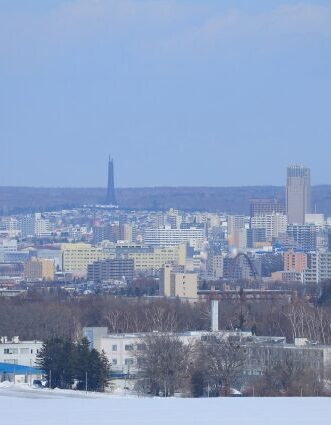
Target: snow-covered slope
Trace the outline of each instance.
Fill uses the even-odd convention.
[[[0,423],[7,425],[35,425],[41,423],[47,425],[141,425],[163,425],[167,424],[190,425],[217,424],[232,425],[324,425],[331,423],[331,400],[326,398],[229,398],[207,399],[180,399],[142,398],[97,394],[88,394],[71,391],[64,391],[58,390],[50,391],[46,389],[36,390],[23,386],[1,385],[0,390]]]

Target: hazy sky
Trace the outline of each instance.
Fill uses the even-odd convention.
[[[115,159],[116,184],[121,187],[136,186],[212,185],[219,186],[269,184],[284,184],[285,168],[288,163],[301,163],[312,167],[312,183],[331,183],[331,1],[241,0],[0,0],[0,144],[1,148],[0,185],[59,186],[106,186],[107,157],[110,152]]]

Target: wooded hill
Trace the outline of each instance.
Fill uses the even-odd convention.
[[[249,214],[249,198],[277,198],[284,201],[285,193],[284,187],[278,186],[245,186],[243,187],[161,187],[139,188],[125,188],[115,189],[119,207],[126,209],[165,210],[171,207],[183,210],[218,211],[239,214]],[[85,205],[100,204],[104,203],[106,195],[106,189],[102,188],[42,188],[20,187],[0,187],[0,215],[8,214],[61,209],[77,207]],[[313,210],[331,216],[331,185],[320,185],[312,187],[312,198]]]

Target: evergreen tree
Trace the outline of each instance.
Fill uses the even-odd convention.
[[[86,388],[86,373],[89,373],[90,361],[90,352],[88,339],[84,338],[79,342],[77,343],[76,347],[75,370],[75,377],[78,381],[77,388],[78,389],[82,390]]]
[[[107,387],[111,387],[110,379],[111,375],[111,364],[108,359],[103,349],[100,355],[101,367],[102,373],[100,383],[100,391],[104,391]]]
[[[41,350],[37,356],[37,364],[44,372],[50,388],[71,388],[74,382],[75,366],[74,359],[75,351],[75,347],[72,341],[60,338],[55,338],[45,342]]]
[[[75,381],[77,381],[77,389],[85,390],[87,385],[87,391],[104,391],[109,384],[110,374],[110,364],[104,352],[100,353],[94,349],[90,350],[88,341],[84,338],[76,344],[71,341],[59,338],[55,338],[46,342],[37,357],[37,364],[44,372],[50,387],[55,389],[55,387],[68,389],[72,388]]]

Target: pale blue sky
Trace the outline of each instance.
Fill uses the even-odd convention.
[[[285,168],[288,163],[303,163],[312,168],[312,183],[331,183],[330,165],[331,145],[331,1],[249,0],[245,1],[193,0],[0,0],[0,138],[1,152],[0,185],[61,186],[105,186],[108,152],[115,157],[116,184],[121,187],[136,186],[215,186],[284,184]]]

